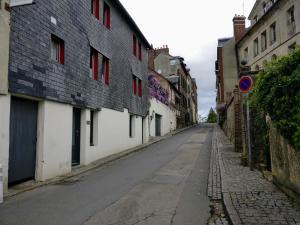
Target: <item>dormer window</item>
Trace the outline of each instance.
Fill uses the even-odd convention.
[[[266,2],[263,2],[262,6],[263,8],[263,9],[264,14],[267,10],[267,6]]]
[[[258,20],[258,16],[256,15],[253,20],[254,20],[255,24]]]

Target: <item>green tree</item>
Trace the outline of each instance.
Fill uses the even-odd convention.
[[[215,111],[211,108],[208,115],[207,120],[206,122],[209,123],[216,123],[217,121],[217,115]]]

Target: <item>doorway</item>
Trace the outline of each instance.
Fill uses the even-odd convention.
[[[81,109],[77,108],[74,108],[73,111],[73,120],[72,139],[72,166],[75,166],[80,165],[80,145],[81,127]]]
[[[35,178],[36,160],[36,152],[37,130],[37,118],[38,106],[37,102],[29,100],[18,98],[12,97],[11,100],[10,127],[10,134],[9,157],[9,162],[8,181],[9,185],[18,183]]]
[[[161,120],[162,116],[158,114],[155,114],[155,135],[157,136],[161,136]]]

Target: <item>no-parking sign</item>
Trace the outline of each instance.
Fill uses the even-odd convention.
[[[246,93],[250,91],[253,86],[253,79],[249,76],[243,76],[239,81],[239,89],[242,93]]]

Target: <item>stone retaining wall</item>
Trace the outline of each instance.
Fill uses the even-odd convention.
[[[269,135],[270,141],[270,146],[272,166],[272,172],[275,182],[289,195],[299,200],[300,200],[300,152],[298,152],[289,145],[287,141],[283,138],[273,126],[271,126]]]

